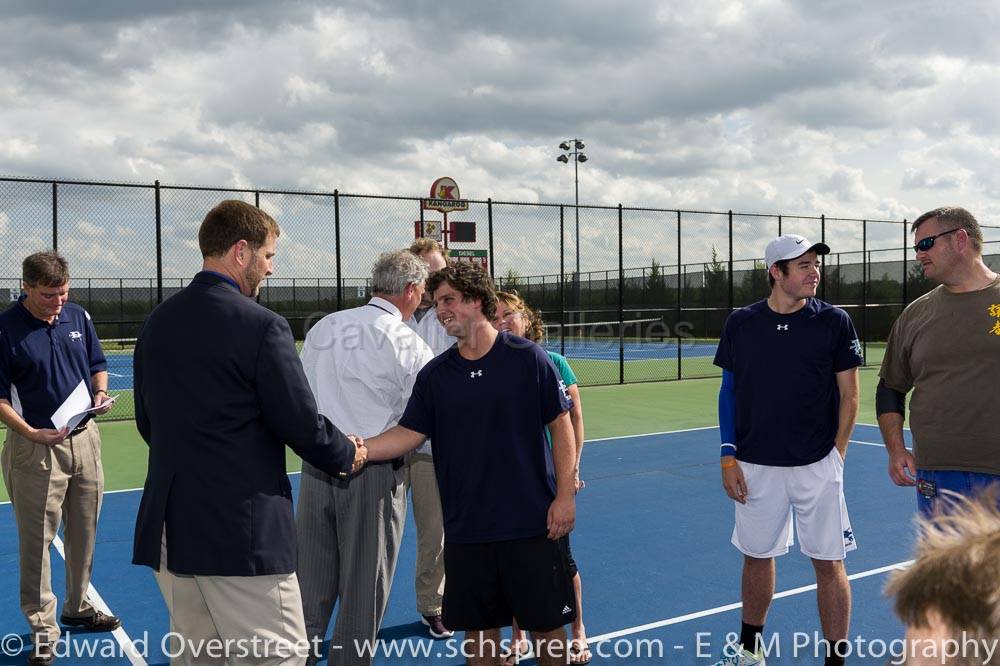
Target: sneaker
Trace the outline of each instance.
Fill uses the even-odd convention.
[[[713,666],[765,666],[766,663],[763,655],[752,653],[741,647],[737,653],[723,658],[716,662]]]
[[[80,627],[88,631],[97,632],[108,632],[113,631],[121,626],[121,620],[114,616],[105,614],[96,610],[92,616],[78,618],[74,618],[63,615],[60,618],[60,623],[66,626],[73,627]]]
[[[26,661],[29,666],[50,666],[55,660],[51,645],[47,644],[40,644],[33,649]]]
[[[445,627],[442,620],[442,616],[439,614],[437,615],[423,615],[421,618],[421,623],[428,627],[430,635],[435,639],[450,638],[454,636],[454,632]]]

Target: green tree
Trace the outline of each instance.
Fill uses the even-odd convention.
[[[645,286],[646,296],[646,302],[655,305],[662,305],[666,300],[666,285],[661,265],[655,258],[651,260],[651,266],[646,276],[646,282]]]
[[[767,277],[767,269],[765,263],[761,261],[755,261],[752,270],[746,272],[740,285],[737,290],[737,301],[736,305],[746,305],[760,300],[769,294],[770,289]]]
[[[519,272],[512,268],[510,268],[501,280],[501,290],[509,292],[514,291],[520,292],[522,289],[522,277]]]
[[[720,260],[717,249],[713,243],[712,250],[712,259],[710,263],[703,264],[705,292],[706,305],[719,307],[728,305],[728,286],[729,280],[727,266]]]

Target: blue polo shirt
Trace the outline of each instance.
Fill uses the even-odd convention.
[[[556,491],[552,454],[544,436],[545,425],[573,406],[565,387],[547,352],[532,342],[503,331],[487,354],[474,362],[463,358],[455,346],[438,355],[419,372],[406,408],[399,425],[426,435],[433,440],[435,469],[442,503],[445,541],[455,543],[486,543],[539,536],[547,533],[547,513]]]
[[[7,399],[30,426],[41,429],[55,427],[50,418],[82,380],[92,395],[91,375],[106,370],[107,364],[90,316],[81,306],[71,302],[66,303],[57,319],[50,324],[33,316],[24,305],[24,295],[18,302],[0,314],[0,399]]]
[[[843,310],[815,298],[810,298],[804,307],[792,314],[779,314],[769,308],[766,299],[733,311],[726,320],[714,364],[734,374],[737,459],[749,463],[773,466],[798,466],[811,464],[825,457],[833,447],[839,420],[839,393],[835,374],[863,364],[861,344],[849,315]]]

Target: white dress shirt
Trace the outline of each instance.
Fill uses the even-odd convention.
[[[373,297],[367,305],[330,314],[319,321],[307,334],[301,357],[305,373],[318,405],[319,411],[346,434],[355,434],[365,438],[378,435],[396,424],[404,411],[418,371],[434,357],[430,349],[416,333],[403,322],[399,308],[379,297]]]
[[[448,335],[444,327],[439,320],[435,308],[432,307],[418,320],[413,316],[406,324],[416,331],[419,336],[431,349],[433,356],[439,355],[457,342],[457,338]],[[427,439],[417,450],[418,453],[432,455],[431,439]]]

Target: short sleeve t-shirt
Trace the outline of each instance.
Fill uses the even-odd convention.
[[[985,288],[974,292],[953,293],[940,286],[912,302],[894,323],[879,374],[889,388],[905,393],[912,389],[909,419],[914,438],[914,453],[918,467],[931,470],[959,470],[1000,475],[1000,452],[995,418],[1000,412],[1000,394],[997,390],[997,378],[1000,374],[1000,277]]]
[[[567,388],[577,384],[578,380],[566,358],[560,354],[550,351],[546,351],[561,376],[563,383]],[[549,429],[546,425],[545,432],[546,441],[551,449],[552,443],[551,434]]]
[[[499,333],[491,350],[475,362],[462,357],[454,346],[433,359],[418,374],[413,391],[399,425],[431,437],[434,443],[434,463],[441,497],[446,541],[456,543],[484,543],[531,537],[547,533],[547,511],[556,494],[553,457],[544,437],[544,426],[573,406],[556,368],[543,349],[529,341],[505,332]]]
[[[78,304],[67,302],[57,318],[50,324],[33,316],[24,305],[23,295],[19,301],[0,314],[0,398],[7,399],[30,426],[42,429],[53,428],[52,416],[82,381],[89,395],[93,393],[91,375],[107,369],[106,360],[89,314]]]
[[[811,464],[825,457],[833,447],[839,421],[839,394],[835,374],[863,364],[862,350],[856,331],[847,313],[818,299],[810,298],[804,307],[790,315],[773,312],[764,300],[734,311],[726,321],[714,362],[718,366],[733,373],[736,397],[736,429],[737,459],[745,462],[773,466],[798,466]]]

